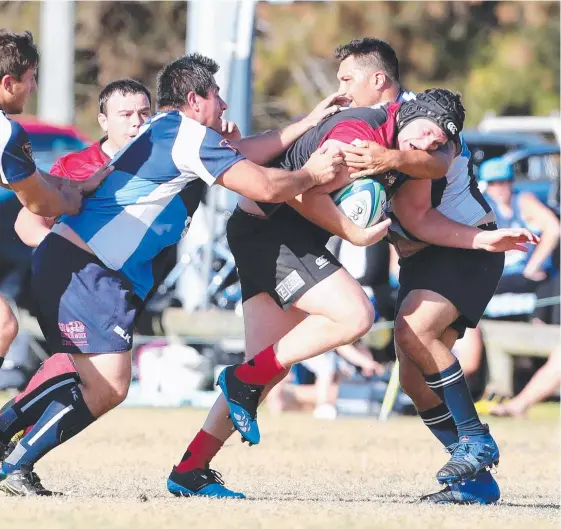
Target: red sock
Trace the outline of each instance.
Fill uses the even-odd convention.
[[[243,382],[252,384],[265,385],[272,381],[274,378],[286,370],[284,366],[280,364],[274,351],[273,344],[259,353],[251,360],[237,367],[234,374]]]
[[[184,472],[195,469],[202,468],[206,468],[207,465],[223,446],[224,442],[205,431],[201,429],[196,435],[188,447],[181,462],[177,465],[176,470],[179,472]]]

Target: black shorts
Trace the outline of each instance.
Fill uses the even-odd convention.
[[[504,253],[492,253],[484,251],[451,248],[436,246],[429,246],[410,257],[400,260],[399,290],[395,310],[396,316],[404,299],[412,290],[429,290],[439,294],[448,300],[458,309],[460,316],[451,326],[458,331],[461,338],[467,327],[472,328],[476,327],[495,291],[501,277],[504,265]]]
[[[285,206],[285,211],[266,219],[249,214],[237,207],[227,223],[227,239],[236,263],[242,291],[242,300],[246,301],[260,293],[268,293],[280,307],[286,310],[298,299],[315,285],[341,268],[341,264],[325,247],[327,240],[317,227]]]

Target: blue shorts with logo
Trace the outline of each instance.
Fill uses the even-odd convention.
[[[59,353],[117,353],[131,350],[136,313],[142,305],[140,298],[134,294],[131,283],[119,273],[108,268],[95,256],[83,250],[59,235],[52,233],[47,236],[34,253],[32,271],[31,287],[37,306],[39,323],[52,354]]]

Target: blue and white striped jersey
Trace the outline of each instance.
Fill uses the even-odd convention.
[[[36,170],[36,166],[32,156],[31,144],[27,133],[20,124],[8,118],[4,112],[0,110],[0,182],[7,185],[21,181],[32,175]]]
[[[111,162],[115,169],[93,195],[84,199],[82,211],[77,216],[64,216],[60,221],[70,227],[82,238],[105,265],[120,272],[132,282],[136,294],[143,300],[154,284],[154,276],[158,277],[158,258],[166,249],[177,243],[186,232],[200,201],[205,184],[211,185],[229,168],[245,158],[217,133],[177,111],[169,111],[156,114],[142,126],[138,136],[126,147],[119,152]]]

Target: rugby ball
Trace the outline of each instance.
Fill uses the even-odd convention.
[[[333,200],[339,209],[351,220],[357,225],[362,228],[370,227],[378,222],[382,216],[386,201],[386,195],[384,187],[378,182],[368,177],[364,177],[356,180],[345,187],[331,194]]]

